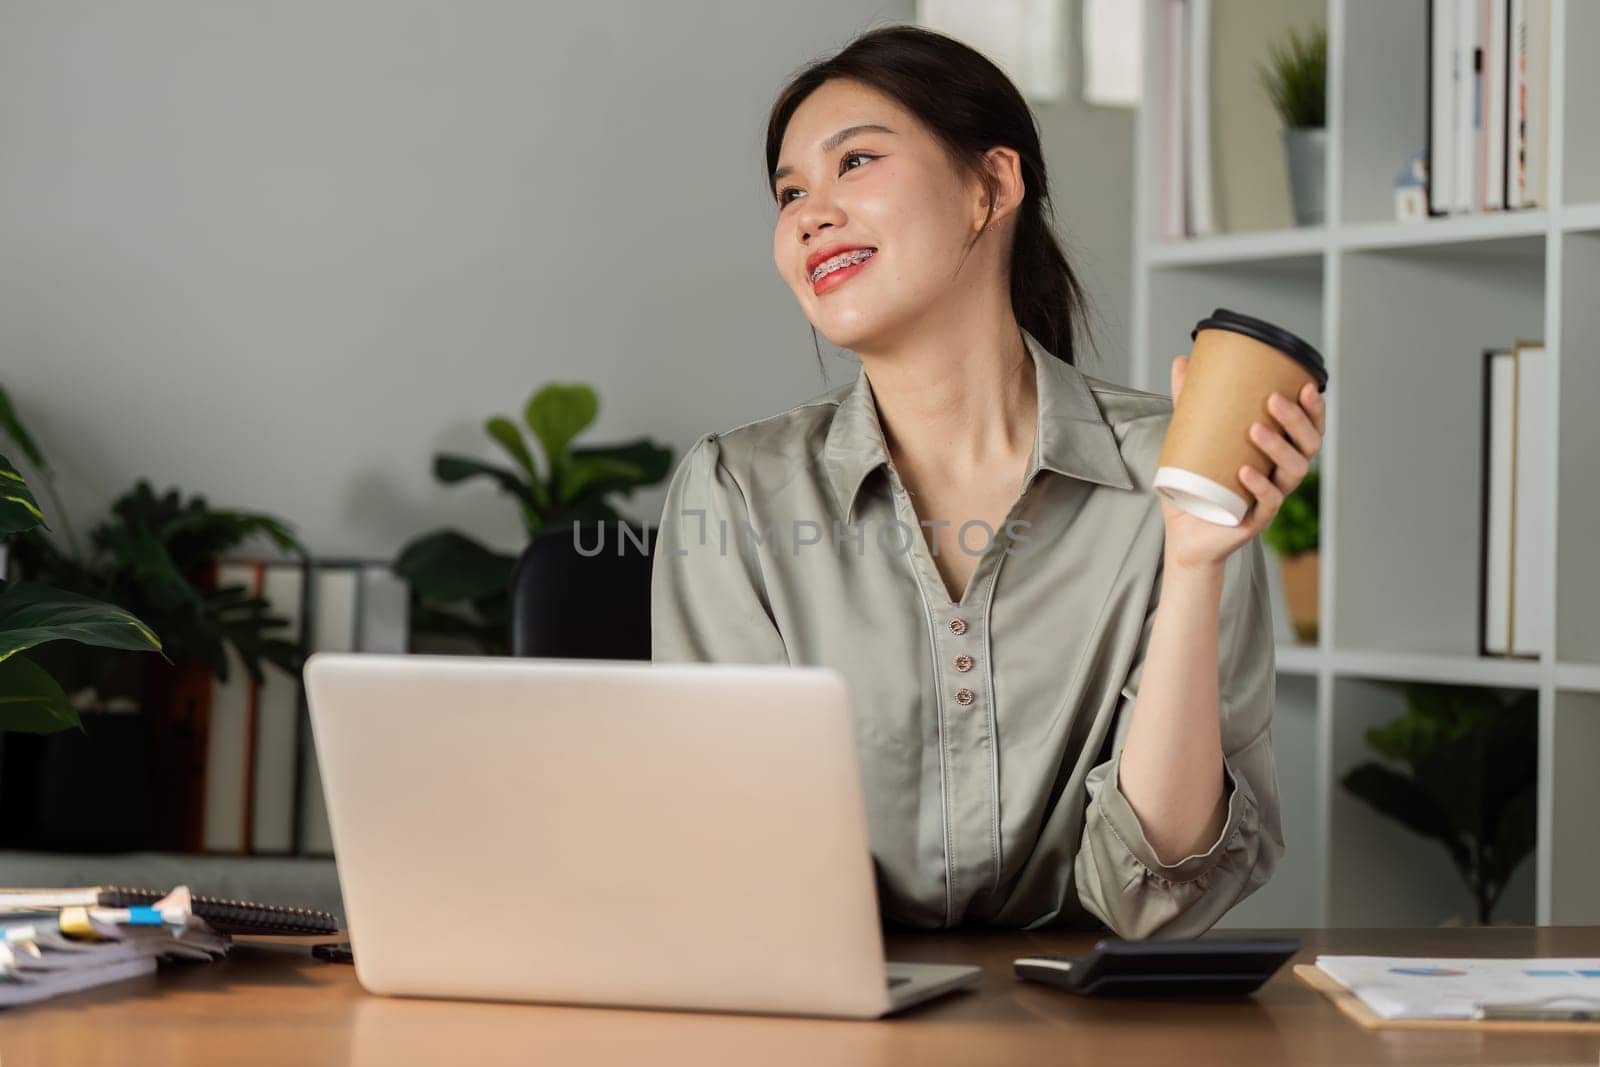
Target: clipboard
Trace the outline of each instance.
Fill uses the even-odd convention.
[[[1470,1030],[1511,1033],[1600,1035],[1600,1021],[1551,1020],[1547,1021],[1503,1020],[1385,1018],[1374,1013],[1359,997],[1314,964],[1295,964],[1292,972],[1302,983],[1330,999],[1341,1012],[1365,1029]]]

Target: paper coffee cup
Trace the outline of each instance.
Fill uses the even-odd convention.
[[[1236,474],[1246,464],[1271,476],[1275,462],[1249,438],[1249,427],[1255,420],[1281,432],[1282,426],[1267,408],[1267,400],[1274,391],[1296,403],[1306,381],[1316,382],[1319,392],[1325,391],[1329,377],[1322,356],[1308,342],[1273,324],[1219,307],[1192,330],[1193,345],[1188,368],[1158,461],[1153,488],[1187,512],[1220,525],[1237,526],[1243,521],[1255,499]]]

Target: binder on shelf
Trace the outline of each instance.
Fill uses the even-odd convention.
[[[1551,48],[1549,0],[1523,0],[1524,23],[1522,30],[1524,41],[1522,160],[1521,206],[1526,208],[1547,207],[1546,173],[1548,160],[1549,120],[1549,64]]]
[[[267,666],[264,684],[256,685],[230,647],[228,682],[214,682],[203,817],[205,851],[236,854],[331,855],[332,849],[302,679]],[[268,601],[272,613],[290,619],[290,638],[307,651],[362,651],[401,653],[408,651],[410,589],[384,562],[367,560],[313,560],[308,566],[297,561],[235,560],[218,563],[217,583],[241,585]]]
[[[1431,0],[1428,6],[1426,188],[1429,215],[1467,214],[1544,206],[1548,146],[1550,39],[1549,0]]]
[[[269,666],[257,694],[257,714],[251,804],[252,821],[248,849],[255,854],[289,854],[293,851],[300,684],[299,679]],[[305,639],[305,599],[308,574],[303,563],[267,564],[263,576],[263,593],[275,612],[290,619],[289,640],[303,646]]]
[[[1455,0],[1457,7],[1455,26],[1457,34],[1453,55],[1456,127],[1454,139],[1455,149],[1454,210],[1459,213],[1475,212],[1476,192],[1475,145],[1481,130],[1480,114],[1478,109],[1481,66],[1480,25],[1476,12],[1482,0]]]
[[[1485,9],[1482,91],[1483,134],[1478,141],[1481,198],[1479,207],[1485,211],[1501,211],[1507,207],[1506,194],[1507,96],[1509,57],[1508,38],[1509,0],[1486,0]]]
[[[408,651],[410,587],[384,562],[357,560],[329,560],[316,563],[310,598],[308,644],[309,651],[375,652],[400,654]],[[318,762],[302,683],[300,687],[300,739],[296,789],[295,850],[300,855],[327,856],[333,851]]]
[[[293,848],[300,681],[267,664],[260,685],[252,679],[235,651],[228,647],[229,679],[212,683],[212,725],[207,745],[203,848],[208,852],[288,854]],[[300,644],[304,639],[305,567],[297,561],[263,560],[221,560],[216,567],[217,585],[240,585],[269,603],[269,612],[289,620],[287,639]]]
[[[1487,350],[1484,354],[1484,415],[1482,469],[1482,529],[1480,561],[1480,655],[1536,659],[1548,648],[1549,605],[1540,576],[1549,516],[1549,464],[1544,432],[1548,369],[1542,343],[1519,343],[1509,350]]]
[[[1430,216],[1448,215],[1454,204],[1454,166],[1447,163],[1455,158],[1454,135],[1455,126],[1454,53],[1456,5],[1453,0],[1430,0],[1428,11],[1429,44],[1427,80],[1429,87],[1427,138],[1428,175],[1425,188]]]
[[[246,794],[255,718],[255,693],[240,657],[229,644],[223,649],[228,662],[228,680],[214,680],[205,779],[205,798],[203,804],[203,849],[208,852],[243,853],[248,838]],[[241,585],[258,596],[261,588],[259,568],[253,563],[222,561],[216,565],[215,587]]]
[[[1188,229],[1191,236],[1209,236],[1215,233],[1211,137],[1211,70],[1210,66],[1211,0],[1187,0],[1186,23],[1187,56],[1184,64],[1188,85],[1186,95],[1186,174]]]
[[[1183,93],[1186,84],[1183,60],[1185,48],[1185,0],[1165,0],[1163,11],[1164,18],[1161,114],[1163,118],[1161,128],[1160,207],[1160,233],[1163,240],[1181,240],[1188,234],[1188,222],[1186,209],[1184,119]]]

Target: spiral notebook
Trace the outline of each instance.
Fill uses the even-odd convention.
[[[192,897],[192,912],[216,932],[224,934],[331,935],[340,931],[339,920],[329,912],[314,909],[196,895]],[[124,908],[151,905],[166,895],[160,891],[119,886],[100,887],[0,889],[0,912],[50,911],[68,907],[93,907]]]

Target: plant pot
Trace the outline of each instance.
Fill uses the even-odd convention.
[[[617,521],[589,520],[553,528],[535,537],[520,558],[511,578],[511,646],[513,655],[564,658],[651,659],[650,586],[656,527]]]
[[[111,852],[146,850],[154,845],[148,787],[148,729],[144,716],[136,711],[112,712],[81,710],[82,731],[70,729],[50,734],[7,733],[3,740],[3,767],[0,771],[0,806],[6,814],[0,821],[0,846],[44,851]]]
[[[1321,126],[1283,130],[1286,163],[1295,224],[1299,226],[1321,225],[1325,220],[1326,156],[1327,130]]]
[[[1290,556],[1279,556],[1279,563],[1283,590],[1293,628],[1298,641],[1315,644],[1318,639],[1319,600],[1319,552],[1309,551]]]
[[[47,851],[113,852],[150,850],[196,852],[203,847],[203,810],[211,683],[209,669],[198,660],[182,658],[171,665],[156,654],[94,648],[88,661],[73,661],[84,648],[60,642],[34,653],[47,669],[60,665],[58,677],[95,678],[95,703],[79,709],[84,729],[40,735],[6,734],[0,765],[0,845]]]

